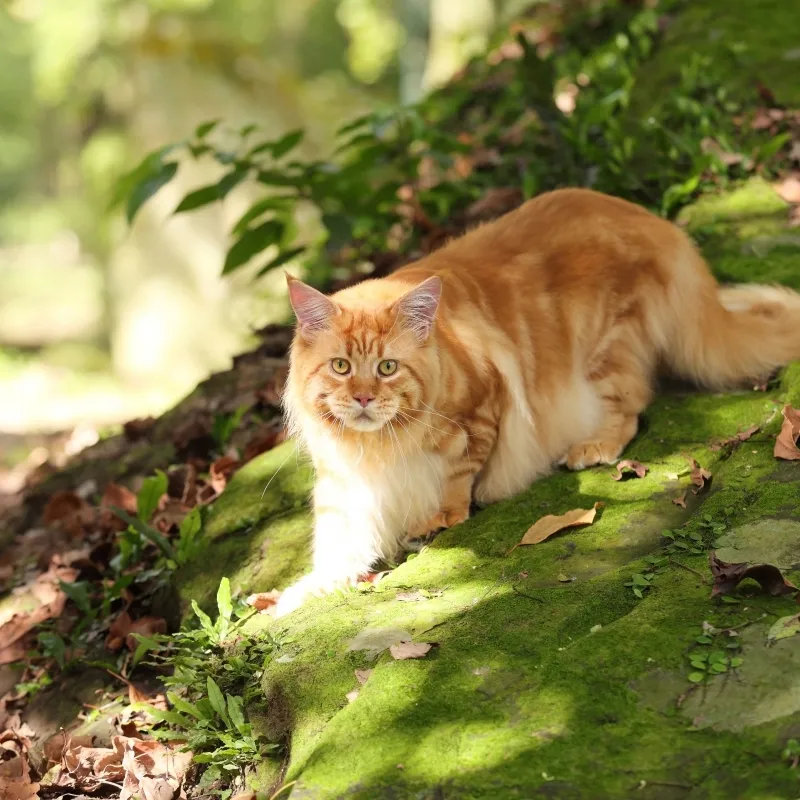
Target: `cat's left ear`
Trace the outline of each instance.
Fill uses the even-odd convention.
[[[314,288],[291,276],[287,272],[286,276],[290,302],[297,318],[298,330],[303,337],[310,340],[317,333],[327,328],[331,319],[339,310],[335,303],[323,294]]]
[[[404,295],[396,304],[396,309],[404,318],[406,324],[420,342],[426,341],[433,326],[440,301],[442,289],[442,279],[437,276],[432,276]]]

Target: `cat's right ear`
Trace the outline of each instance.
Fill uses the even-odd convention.
[[[318,333],[328,327],[331,319],[338,311],[336,304],[319,291],[286,273],[288,287],[289,299],[297,319],[299,333],[306,339],[310,340]]]

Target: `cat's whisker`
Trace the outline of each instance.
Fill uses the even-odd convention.
[[[423,449],[413,438],[410,431],[403,425],[402,420],[398,419],[398,423],[405,429],[409,436],[409,437],[424,459],[429,465],[436,480],[439,492],[439,497],[443,498],[443,492],[438,470],[436,470],[434,466]]]
[[[429,422],[418,419],[407,414],[403,415],[410,420],[426,426],[430,429],[449,436],[456,436],[460,434],[453,432],[444,430],[433,425]],[[398,409],[403,410],[416,410],[412,408],[404,406],[398,406]],[[461,433],[469,437],[469,434],[462,428],[460,428]]]
[[[298,443],[295,443],[295,446],[292,451],[286,457],[278,468],[273,474],[267,483],[262,492],[261,499],[263,499],[269,487],[275,478],[288,461],[291,456],[298,452]]]

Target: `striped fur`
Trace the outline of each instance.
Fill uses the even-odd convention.
[[[467,519],[471,498],[486,504],[514,495],[560,462],[574,470],[615,461],[636,432],[638,416],[651,399],[657,365],[707,385],[723,386],[765,374],[800,355],[800,296],[786,289],[758,286],[720,289],[687,237],[675,226],[628,202],[586,190],[566,189],[542,195],[496,221],[476,229],[420,261],[383,279],[366,281],[326,299],[298,281],[290,281],[290,295],[300,324],[292,349],[286,405],[291,428],[309,452],[317,470],[313,572],[283,594],[277,613],[292,611],[309,593],[324,592],[356,579],[380,559],[393,559],[408,541]],[[377,365],[387,358],[398,363],[396,373],[380,376]],[[343,376],[332,369],[332,359],[346,359],[352,370]],[[365,410],[353,397],[374,397]]]

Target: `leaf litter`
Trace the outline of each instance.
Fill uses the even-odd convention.
[[[543,542],[553,535],[568,528],[589,526],[594,522],[598,509],[602,507],[602,502],[596,502],[591,509],[573,509],[561,515],[547,515],[538,520],[528,529],[519,543],[513,547],[512,551],[520,546],[537,544]]]
[[[696,488],[692,489],[693,494],[698,494],[709,488],[713,477],[710,471],[702,467],[693,457],[685,456],[690,465],[690,479],[692,483]]]
[[[774,451],[774,456],[779,459],[784,460],[800,460],[800,449],[797,444],[800,437],[800,411],[787,404],[783,409],[782,413],[784,420],[782,424],[781,430],[775,442]]]
[[[763,591],[772,596],[784,596],[796,593],[799,589],[786,579],[779,568],[770,564],[728,563],[721,561],[713,550],[709,555],[710,568],[713,576],[712,597],[728,595],[736,589],[742,580],[749,579],[755,580],[761,587]]]
[[[612,475],[613,480],[618,481],[633,478],[637,478],[641,479],[645,477],[649,471],[649,468],[640,462],[633,460],[622,460],[616,464],[616,473]]]

